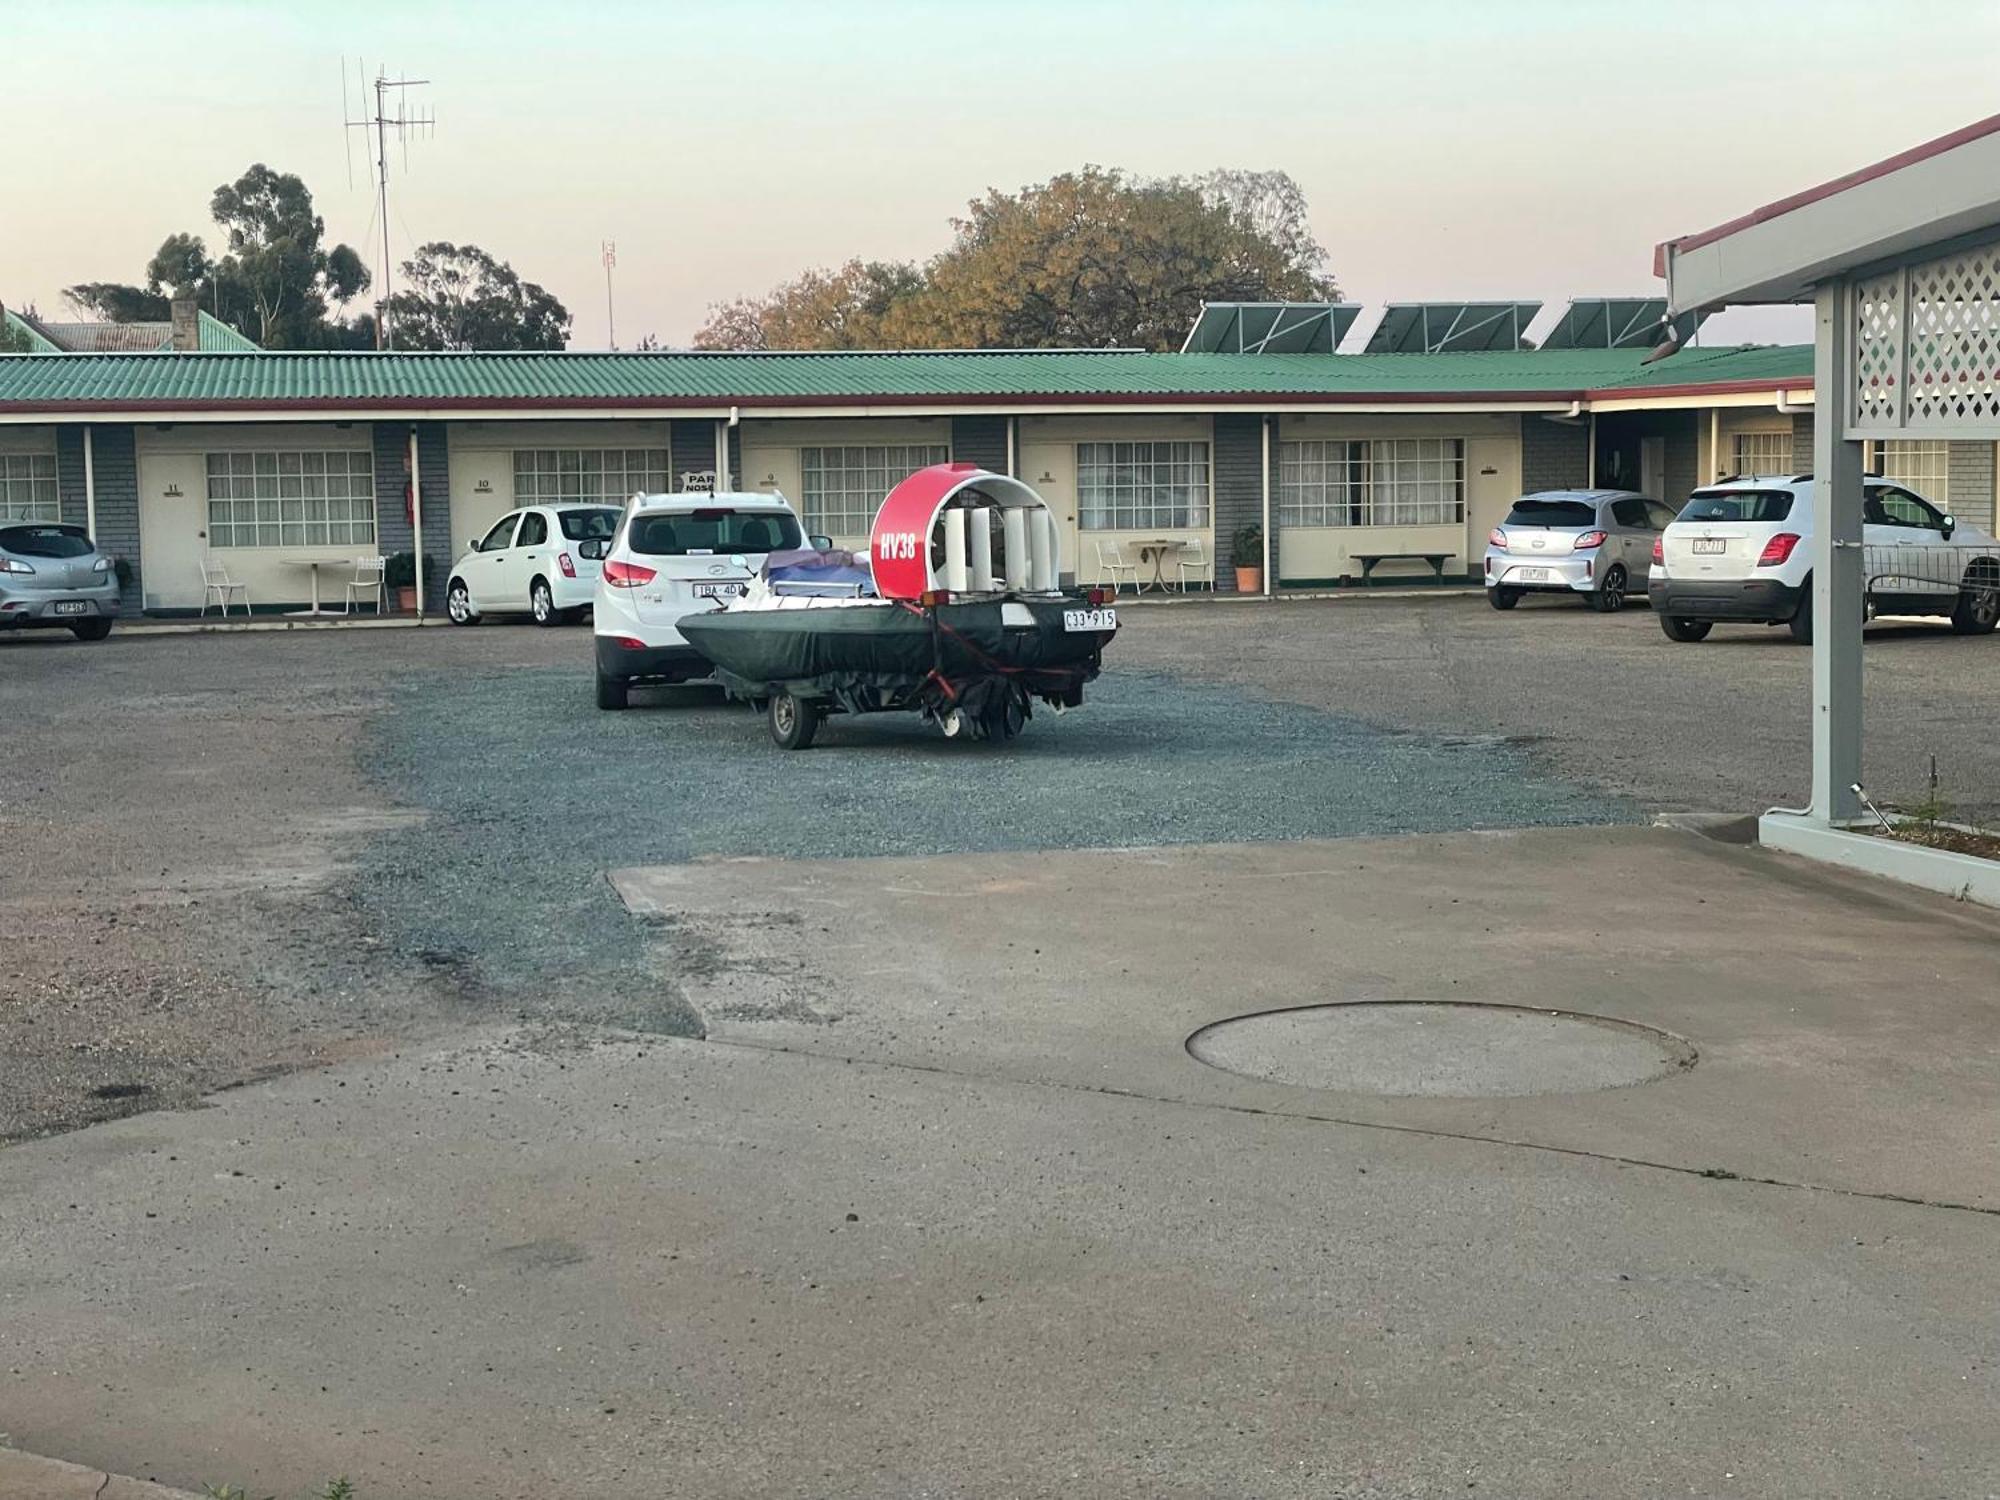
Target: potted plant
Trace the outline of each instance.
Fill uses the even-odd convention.
[[[386,586],[394,591],[398,612],[414,612],[416,605],[416,561],[413,553],[405,551],[391,554],[385,559],[384,578]]]
[[[1264,584],[1264,546],[1262,527],[1254,523],[1248,523],[1236,529],[1232,541],[1232,557],[1237,591],[1241,593],[1262,593]]]

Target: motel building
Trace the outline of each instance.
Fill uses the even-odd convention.
[[[1234,591],[1230,540],[1246,524],[1265,528],[1267,593],[1361,582],[1478,578],[1486,535],[1522,492],[1591,485],[1632,489],[1673,504],[1715,476],[1807,471],[1812,454],[1813,348],[1688,346],[1649,363],[1664,301],[1575,302],[1532,339],[1539,303],[1395,304],[1354,353],[1340,348],[1359,310],[1349,305],[1211,304],[1181,351],[718,353],[323,353],[255,351],[187,306],[106,352],[105,325],[55,325],[4,313],[39,352],[0,356],[0,519],[83,523],[128,569],[127,612],[174,616],[202,608],[205,562],[223,564],[261,612],[304,604],[314,558],[334,585],[355,557],[420,551],[429,609],[439,609],[451,561],[515,507],[541,501],[622,503],[631,493],[735,488],[784,494],[810,531],[859,547],[882,495],[907,472],[938,461],[970,462],[1021,477],[1045,495],[1064,529],[1064,572],[1095,582],[1107,558],[1137,562],[1135,542],[1174,541],[1162,578]],[[1868,462],[1985,529],[1995,520],[1995,443],[1899,439],[1870,446]]]

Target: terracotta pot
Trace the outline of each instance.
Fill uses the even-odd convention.
[[[1250,567],[1236,566],[1234,569],[1236,588],[1239,593],[1261,593],[1263,589],[1263,567]]]
[[[399,612],[406,613],[414,613],[416,608],[416,591],[414,586],[400,586],[395,589],[396,605]]]

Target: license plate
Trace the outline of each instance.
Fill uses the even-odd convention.
[[[1551,579],[1551,570],[1544,567],[1523,567],[1518,570],[1519,576],[1526,582],[1545,582]]]
[[[1727,540],[1720,538],[1693,538],[1691,542],[1691,551],[1695,554],[1724,554],[1727,549]]]
[[[1116,610],[1107,609],[1087,609],[1065,610],[1063,616],[1065,632],[1097,632],[1117,630]]]
[[[83,601],[59,601],[51,604],[51,613],[58,615],[81,615],[89,612],[89,604]]]
[[[742,582],[698,582],[693,585],[693,597],[700,599],[734,598],[743,595],[747,590],[747,585]]]

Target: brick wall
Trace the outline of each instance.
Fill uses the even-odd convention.
[[[1587,422],[1556,422],[1537,415],[1525,414],[1521,418],[1521,467],[1523,493],[1585,487],[1589,477],[1589,431]]]
[[[56,433],[57,484],[60,508],[59,518],[62,523],[80,526],[86,525],[88,508],[85,494],[82,426],[77,425],[59,426]]]
[[[420,483],[425,539],[425,609],[430,612],[442,611],[446,576],[454,557],[450,499],[449,466],[445,427],[439,422],[414,423],[418,435]],[[404,496],[408,473],[408,441],[411,423],[376,423],[371,431],[376,495],[378,550],[384,555],[414,550],[414,533]]]
[[[96,497],[97,525],[95,539],[100,550],[127,562],[132,581],[121,588],[121,615],[135,616],[141,613],[143,589],[135,441],[131,426],[94,425],[92,443],[92,474]],[[66,426],[58,429],[59,485],[64,488],[63,519],[71,520],[71,500],[68,490],[73,470],[75,523],[84,523],[82,427]]]
[[[1949,495],[1951,512],[1959,519],[1982,530],[1992,532],[1996,517],[1995,494],[1995,444],[1989,441],[1952,441],[1949,446]]]
[[[1667,414],[1662,418],[1665,434],[1663,502],[1677,510],[1701,481],[1699,470],[1700,423],[1695,412]]]
[[[1814,420],[1811,414],[1797,414],[1792,417],[1793,458],[1794,473],[1812,473],[1814,468]]]
[[[1236,589],[1230,554],[1235,531],[1244,524],[1262,524],[1262,417],[1256,414],[1220,413],[1213,418],[1214,468],[1213,515],[1216,559],[1215,574],[1217,591],[1230,592]],[[1276,569],[1278,537],[1273,532],[1272,563]]]
[[[712,419],[675,419],[670,424],[670,485],[675,492],[680,491],[682,473],[712,471],[715,467],[715,428]],[[739,461],[732,453],[732,469],[737,469]]]
[[[954,416],[951,421],[950,453],[954,462],[974,463],[995,473],[1007,473],[1008,419],[1003,416]]]

